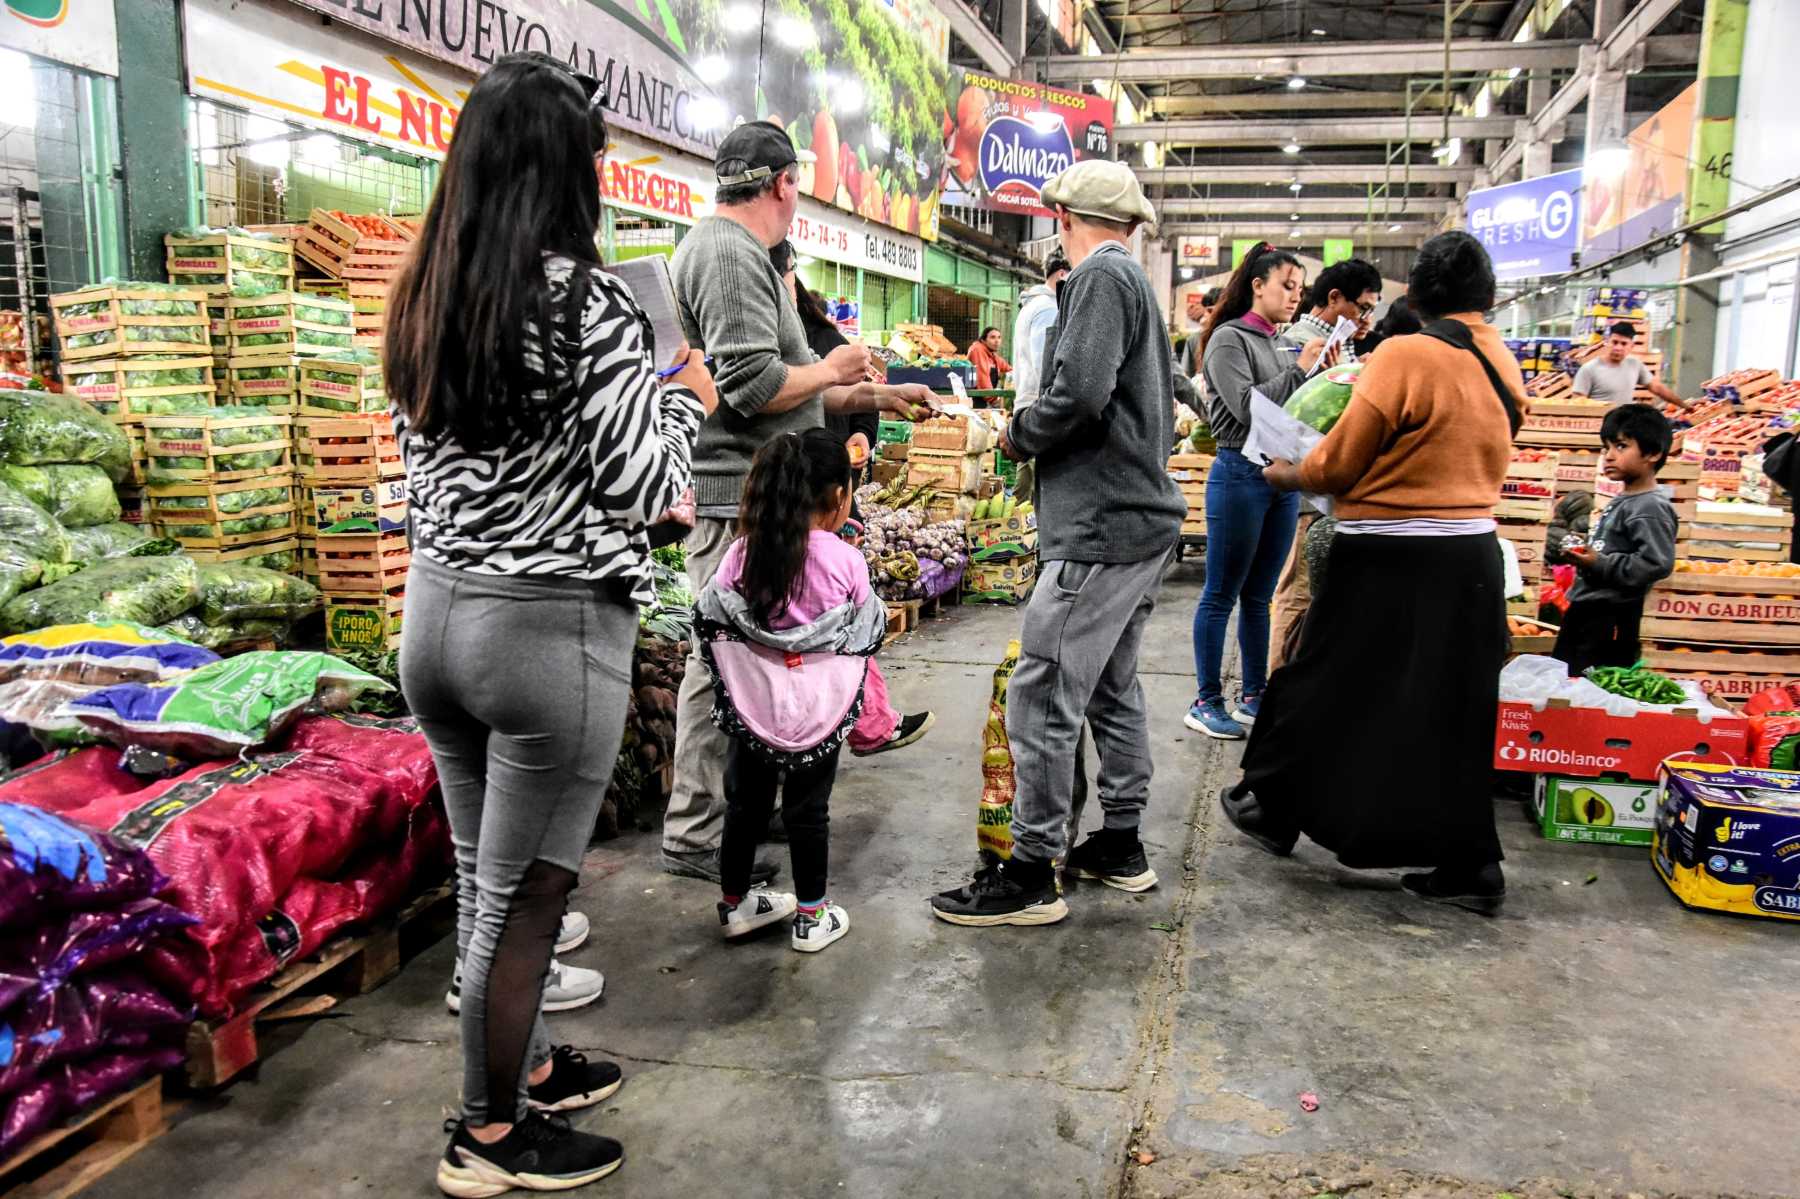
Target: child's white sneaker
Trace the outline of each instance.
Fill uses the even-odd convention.
[[[846,910],[834,903],[828,903],[820,911],[816,919],[800,912],[794,916],[791,945],[793,949],[803,952],[819,952],[849,932],[850,920]]]
[[[796,897],[793,893],[773,892],[758,886],[744,896],[735,907],[722,901],[717,904],[719,920],[725,937],[729,939],[744,937],[758,930],[793,916],[798,907]]]

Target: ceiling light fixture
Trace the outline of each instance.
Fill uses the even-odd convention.
[[[1300,215],[1298,212],[1290,213],[1290,221],[1297,221],[1300,219]]]
[[[1290,141],[1282,147],[1282,152],[1291,155],[1296,155],[1301,152],[1301,147],[1297,141]]]
[[[1303,89],[1307,86],[1307,78],[1296,74],[1288,79],[1286,85],[1289,90],[1297,91]]]
[[[1314,28],[1310,31],[1313,36],[1327,36],[1327,31],[1322,28]]]
[[[1388,232],[1393,233],[1397,233],[1401,231],[1402,226],[1398,223],[1393,223],[1388,226]]]
[[[1302,184],[1297,180],[1290,183],[1289,188],[1290,192],[1299,193],[1302,189]]]

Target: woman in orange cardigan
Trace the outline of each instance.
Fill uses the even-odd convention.
[[[1264,474],[1275,487],[1334,497],[1338,524],[1323,587],[1305,620],[1298,654],[1272,677],[1245,753],[1243,779],[1220,796],[1228,818],[1265,850],[1286,857],[1302,832],[1355,868],[1429,867],[1401,881],[1414,896],[1496,915],[1506,895],[1490,785],[1498,677],[1506,646],[1501,556],[1493,514],[1525,401],[1522,376],[1499,331],[1483,320],[1496,292],[1491,261],[1476,239],[1456,231],[1427,241],[1411,274],[1410,297],[1429,321],[1423,333],[1393,339],[1365,366],[1341,419],[1300,465],[1277,460]]]

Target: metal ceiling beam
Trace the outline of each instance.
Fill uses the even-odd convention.
[[[1475,166],[1413,165],[1408,174],[1397,165],[1386,169],[1380,162],[1340,165],[1315,165],[1288,161],[1279,164],[1148,168],[1138,168],[1136,173],[1142,185],[1172,187],[1214,184],[1264,184],[1273,180],[1283,182],[1296,179],[1304,184],[1378,184],[1391,181],[1397,187],[1405,175],[1416,185],[1466,183],[1475,176]]]
[[[1303,146],[1346,144],[1371,144],[1433,141],[1443,133],[1444,123],[1442,116],[1416,116],[1409,121],[1405,117],[1244,120],[1180,120],[1119,125],[1114,128],[1114,139],[1121,144],[1155,141],[1163,145],[1228,146],[1248,144],[1278,145],[1293,137]],[[1515,132],[1516,118],[1504,116],[1449,118],[1449,136],[1472,140],[1503,137]]]
[[[1303,217],[1318,216],[1359,219],[1372,209],[1376,214],[1409,211],[1415,216],[1428,214],[1434,218],[1442,214],[1445,201],[1442,197],[1400,197],[1370,199],[1362,195],[1339,198],[1296,196],[1282,197],[1169,197],[1152,201],[1161,214],[1212,218],[1225,221],[1236,215],[1270,215],[1282,217],[1298,211]]]
[[[1014,74],[1018,63],[1008,52],[1001,39],[982,22],[972,8],[958,0],[935,0],[938,11],[948,18],[951,30],[971,49],[990,73],[1006,78]]]
[[[1152,98],[1151,111],[1166,117],[1174,117],[1257,111],[1305,112],[1322,110],[1387,112],[1404,110],[1407,98],[1403,92],[1380,91],[1376,92],[1319,90],[1294,91],[1284,90],[1268,92],[1250,92],[1215,95],[1160,95]],[[1443,97],[1434,93],[1428,97],[1414,97],[1415,108],[1442,109]]]
[[[1209,44],[1127,51],[1117,54],[1054,56],[1049,62],[1048,81],[1068,84],[1115,77],[1132,82],[1163,82],[1180,79],[1308,76],[1313,77],[1437,74],[1445,68],[1444,42],[1421,40],[1249,45]],[[1571,70],[1578,65],[1581,43],[1573,41],[1536,41],[1516,44],[1460,39],[1450,43],[1451,72],[1500,71],[1518,67],[1526,71]],[[955,0],[938,0],[941,5],[953,4]]]
[[[1359,248],[1390,246],[1395,247],[1416,247],[1439,231],[1439,222],[1431,221],[1400,222],[1399,230],[1390,231],[1390,223],[1313,223],[1285,224],[1281,222],[1195,222],[1183,220],[1158,226],[1157,235],[1165,237],[1177,237],[1188,234],[1217,234],[1226,242],[1238,237],[1263,238],[1278,246],[1316,244],[1325,237],[1347,237],[1353,239]],[[1297,239],[1290,235],[1296,230],[1301,234]]]

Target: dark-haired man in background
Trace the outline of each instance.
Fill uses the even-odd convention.
[[[1603,353],[1583,364],[1576,374],[1572,389],[1575,394],[1615,405],[1634,401],[1637,389],[1645,388],[1656,398],[1690,410],[1694,405],[1654,378],[1646,364],[1630,353],[1637,334],[1637,328],[1629,322],[1617,322],[1609,329]]]

